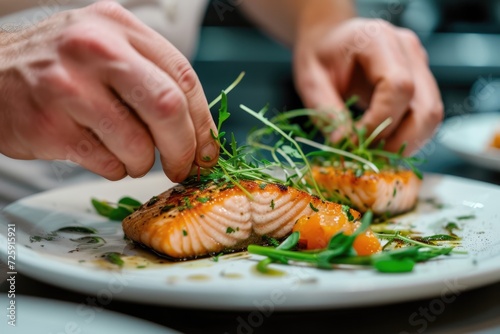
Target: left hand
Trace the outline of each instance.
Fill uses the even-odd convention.
[[[370,133],[387,118],[392,117],[392,123],[377,137],[386,141],[386,150],[397,151],[403,143],[407,143],[405,154],[413,153],[430,138],[443,118],[443,106],[438,87],[428,67],[427,55],[416,35],[409,30],[396,27],[382,20],[364,19],[350,19],[336,26],[322,29],[315,28],[313,32],[299,34],[294,47],[294,69],[296,86],[306,107],[341,111],[345,109],[344,100],[353,95],[358,95],[360,106],[367,109],[356,126],[363,127]],[[334,143],[340,136],[348,134],[337,131],[329,135]],[[338,117],[339,113],[333,113],[333,117]]]

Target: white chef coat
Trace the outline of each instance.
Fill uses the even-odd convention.
[[[66,185],[101,178],[79,167],[66,162],[34,160],[14,160],[0,154],[0,208],[15,200],[34,193]],[[159,32],[171,42],[185,55],[189,58],[194,54],[200,26],[207,4],[207,0],[117,0],[121,4],[148,25]],[[59,11],[82,7],[96,2],[89,0],[0,0],[0,27],[5,30],[16,29],[34,24]]]

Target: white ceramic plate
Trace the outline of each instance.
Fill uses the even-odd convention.
[[[492,149],[488,147],[493,138],[496,131],[500,131],[500,113],[484,113],[482,114],[474,114],[457,117],[452,117],[443,124],[437,136],[441,142],[448,148],[469,162],[473,164],[491,169],[500,171],[500,149]]]
[[[69,333],[92,334],[120,334],[133,333],[156,334],[170,334],[179,333],[165,327],[126,315],[102,309],[94,309],[92,305],[78,304],[28,296],[18,296],[14,299],[9,299],[6,294],[0,297],[0,302],[1,308],[7,317],[3,316],[0,325],[0,331],[3,333]],[[15,318],[9,318],[9,315],[16,316],[15,321],[15,328],[7,323]],[[14,301],[15,311],[10,302],[12,300]]]
[[[398,223],[407,226],[411,225],[425,234],[444,233],[443,226],[450,221],[455,221],[462,229],[456,233],[464,237],[460,248],[468,251],[469,255],[456,255],[416,265],[414,272],[403,274],[382,274],[369,269],[343,269],[329,271],[303,267],[276,266],[284,275],[269,276],[256,273],[255,266],[258,256],[249,256],[244,253],[223,256],[216,262],[210,258],[172,264],[153,263],[139,256],[130,261],[121,271],[98,257],[104,252],[113,251],[135,254],[139,251],[124,241],[120,223],[107,221],[95,214],[90,204],[90,198],[95,196],[113,201],[124,195],[130,195],[144,201],[171,186],[163,175],[155,174],[142,179],[121,181],[114,183],[105,181],[51,191],[23,199],[5,208],[0,237],[0,251],[5,262],[7,245],[7,223],[16,226],[17,254],[16,263],[18,271],[42,281],[84,293],[102,300],[109,298],[174,306],[219,309],[254,309],[271,310],[335,308],[372,305],[435,297],[450,300],[462,291],[500,280],[500,223],[499,214],[500,190],[498,186],[448,176],[426,175],[420,198],[433,201],[422,201],[414,212],[398,218]],[[62,226],[93,226],[107,242],[104,246],[93,249],[74,251],[77,245],[72,240],[79,235],[61,234],[51,241],[39,240],[40,236],[50,238],[50,233]],[[456,217],[475,216],[460,220]]]

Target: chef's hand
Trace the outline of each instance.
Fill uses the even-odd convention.
[[[406,141],[407,145],[405,153],[412,153],[431,137],[443,116],[443,106],[437,85],[428,67],[427,55],[416,35],[409,30],[398,28],[382,20],[358,19],[349,19],[334,27],[315,28],[312,32],[303,32],[298,34],[294,48],[294,66],[297,89],[307,107],[325,110],[344,110],[344,100],[353,95],[359,96],[361,105],[366,111],[356,126],[366,128],[369,133],[390,116],[392,122],[378,138],[385,139],[387,149],[395,151]],[[342,134],[337,131],[331,134],[331,141],[337,141]]]
[[[154,164],[155,147],[159,150],[165,174],[173,181],[181,181],[188,175],[193,164],[207,167],[217,163],[218,149],[209,131],[215,129],[200,82],[188,61],[175,47],[114,2],[100,2],[85,8],[59,13],[27,30],[15,32],[0,32],[0,152],[10,157],[20,159],[64,159],[71,160],[94,172],[112,180],[119,179],[127,175],[138,177],[144,175]]]

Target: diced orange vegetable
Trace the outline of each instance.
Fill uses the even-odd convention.
[[[333,211],[324,211],[311,214],[313,215],[301,217],[294,226],[293,231],[300,231],[300,236],[299,245],[307,250],[320,249],[326,248],[331,237],[341,231],[348,235],[352,234],[360,225],[360,221],[350,222],[344,211],[338,210]],[[356,237],[353,247],[359,256],[370,255],[381,251],[381,243],[369,228],[368,230]],[[358,212],[351,209],[351,213],[356,219],[360,216]]]

